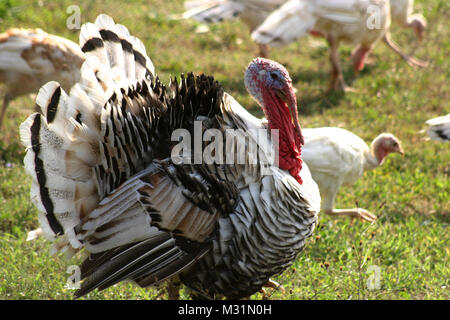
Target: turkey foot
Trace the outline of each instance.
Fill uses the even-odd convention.
[[[329,93],[335,91],[340,91],[348,93],[350,92],[354,93],[358,91],[352,87],[347,85],[344,80],[341,74],[339,77],[332,74],[328,88],[325,93]]]
[[[274,288],[274,289],[282,291],[284,294],[285,292],[285,290],[283,286],[277,282],[271,279],[269,279],[269,281],[262,287]]]
[[[342,69],[340,65],[339,60],[337,44],[336,40],[332,37],[328,37],[329,49],[329,59],[332,67],[329,86],[326,93],[333,91],[340,90],[344,92],[356,92],[356,90],[351,87],[347,86],[344,80]]]
[[[368,211],[364,209],[358,208],[354,208],[356,209],[334,209],[331,211],[326,211],[325,213],[329,215],[336,216],[348,216],[354,218],[359,218],[363,221],[367,221],[372,223],[376,221],[377,217]]]
[[[264,283],[263,287],[271,288],[275,288],[273,289],[279,290],[283,293],[285,293],[285,290],[283,286],[277,282],[271,279],[269,279],[269,280],[265,285]],[[265,289],[263,288],[261,288],[259,292],[263,294],[263,297],[267,297],[267,293]]]

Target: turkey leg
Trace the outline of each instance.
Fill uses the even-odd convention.
[[[333,216],[348,216],[354,218],[359,218],[363,220],[373,223],[377,218],[377,217],[368,211],[364,209],[358,208],[354,208],[352,209],[330,209],[323,211],[327,214]]]
[[[269,279],[267,283],[263,285],[263,287],[272,288],[279,290],[283,293],[285,293],[285,290],[283,286],[277,282],[271,279]],[[261,288],[260,293],[262,293],[264,298],[265,297],[267,296],[267,293],[265,289],[263,288]]]
[[[6,112],[7,106],[8,108],[9,103],[11,100],[11,96],[7,94],[4,97],[3,106],[0,115],[0,129],[1,129],[3,121]]]
[[[329,57],[332,68],[330,77],[330,81],[329,86],[327,91],[331,91],[340,89],[345,92],[352,92],[356,90],[346,85],[343,75],[339,60],[338,49],[338,45],[336,40],[332,37],[326,37],[329,45]]]
[[[179,295],[180,287],[180,283],[178,282],[173,281],[169,280],[167,283],[167,286],[168,300],[179,300],[180,298],[180,293]]]
[[[404,54],[401,50],[401,49],[391,38],[390,32],[386,32],[386,33],[383,39],[386,44],[396,53],[401,57],[412,67],[417,67],[426,68],[428,65],[428,63],[420,60],[414,57]]]

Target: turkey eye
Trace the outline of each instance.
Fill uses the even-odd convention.
[[[278,75],[275,73],[270,73],[271,78],[275,80],[279,79],[278,78]]]

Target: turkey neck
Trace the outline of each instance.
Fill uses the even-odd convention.
[[[380,163],[379,162],[377,158],[373,153],[371,150],[370,152],[366,154],[365,158],[364,169],[366,170],[370,170],[374,169],[379,166]]]
[[[365,170],[366,169],[373,169],[377,167],[382,164],[383,161],[387,154],[385,151],[380,148],[376,141],[373,142],[371,146],[370,152],[366,154]]]

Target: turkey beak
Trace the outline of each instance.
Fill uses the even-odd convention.
[[[404,151],[401,145],[399,144],[401,143],[399,143],[395,151],[399,153],[403,156],[404,156]]]
[[[283,101],[289,106],[289,102],[286,94],[283,90],[279,89],[280,90],[276,90],[275,92],[277,96],[278,97]]]

